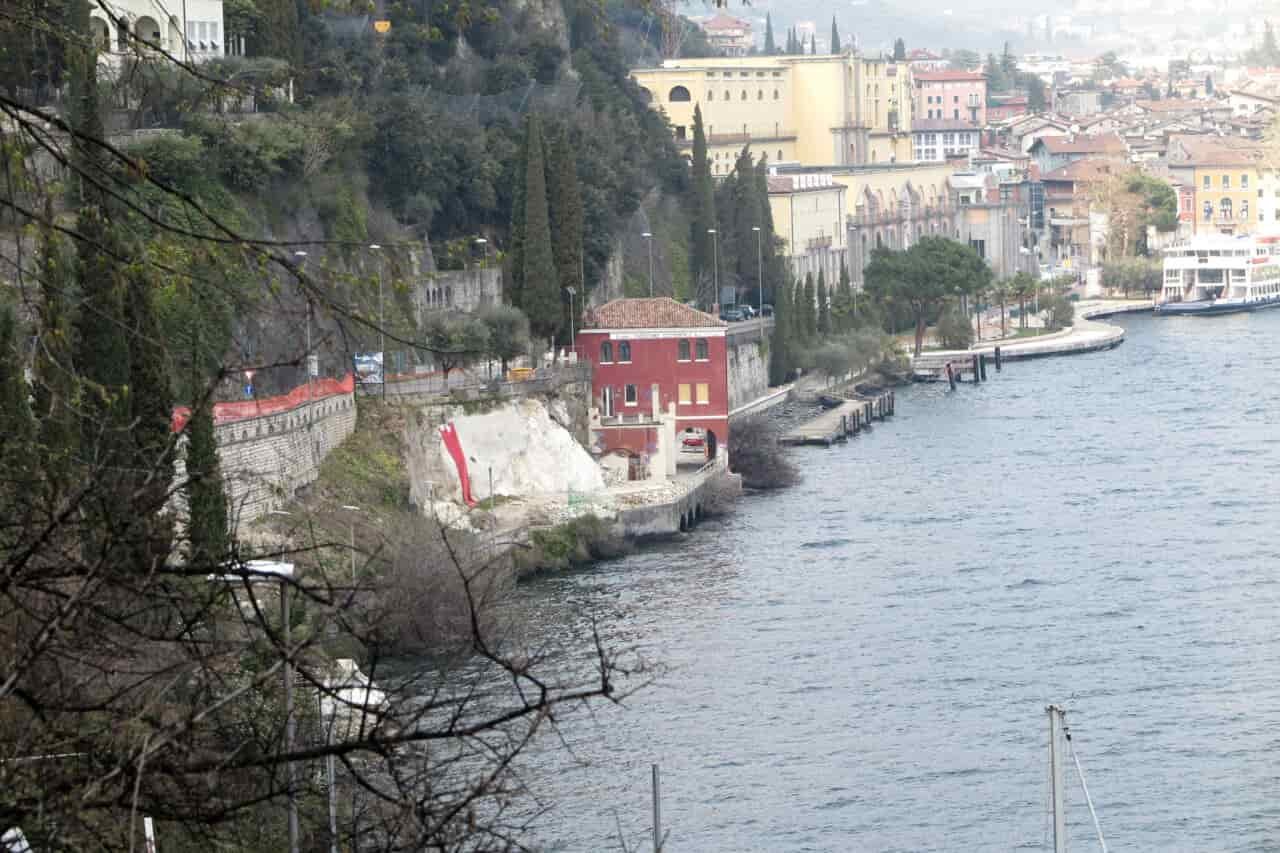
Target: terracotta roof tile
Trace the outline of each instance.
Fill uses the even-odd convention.
[[[1085,158],[1042,175],[1041,180],[1045,182],[1085,182],[1098,179],[1111,174],[1118,174],[1125,170],[1125,165],[1111,160],[1100,158]]]
[[[1042,137],[1037,143],[1043,146],[1048,152],[1056,154],[1072,153],[1089,154],[1108,154],[1113,155],[1126,153],[1126,146],[1123,140],[1117,135],[1112,133],[1089,136],[1078,136],[1074,138],[1057,136]]]
[[[613,300],[589,311],[584,323],[584,329],[638,329],[661,328],[721,328],[727,325],[714,316],[687,306],[668,297],[649,298],[622,298]]]

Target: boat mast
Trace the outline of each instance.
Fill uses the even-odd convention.
[[[1062,741],[1063,720],[1062,709],[1056,705],[1049,705],[1047,709],[1050,727],[1049,755],[1050,759],[1050,780],[1054,833],[1054,853],[1066,853],[1065,802],[1065,789],[1064,766],[1060,749]]]

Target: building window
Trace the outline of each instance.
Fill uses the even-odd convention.
[[[600,363],[604,364],[613,362],[613,353],[612,342],[606,341],[601,343],[600,350]]]
[[[758,100],[764,100],[765,96],[765,94],[763,90],[758,90]]]
[[[681,339],[678,343],[678,361],[690,361],[690,344],[688,339]]]
[[[777,161],[782,161],[783,157],[783,153],[781,149],[779,149],[777,153]]]
[[[741,92],[741,100],[745,101],[748,100],[748,94],[747,90],[743,89]]]
[[[1203,202],[1203,217],[1206,222],[1212,220],[1213,208],[1212,203],[1208,201]]]
[[[633,406],[637,405],[637,386],[633,384],[627,384],[624,388],[624,405]]]
[[[707,94],[707,101],[714,101],[714,90],[709,90]]]
[[[1223,198],[1220,203],[1220,214],[1222,219],[1229,220],[1233,217],[1233,206],[1231,198]]]
[[[675,86],[670,90],[668,98],[669,102],[687,102],[691,101],[691,96],[688,89],[682,86]]]
[[[724,90],[724,100],[729,101],[732,99],[731,92],[728,90]]]
[[[780,98],[780,91],[776,89],[773,92],[773,96],[774,100],[779,100]]]
[[[619,363],[630,363],[632,360],[631,349],[630,342],[624,341],[619,343]]]
[[[1240,221],[1247,222],[1249,218],[1249,202],[1246,200],[1241,202],[1239,216]]]
[[[696,392],[697,396],[696,400],[697,404],[709,404],[709,383],[696,383]]]
[[[1202,182],[1203,188],[1207,190],[1211,188],[1211,176],[1205,175]]]
[[[1248,174],[1242,174],[1241,177],[1241,185],[1240,183],[1242,189],[1249,189],[1249,178]]]
[[[1230,189],[1231,185],[1231,180],[1229,175],[1224,174],[1221,180],[1223,189]]]
[[[682,405],[687,405],[691,403],[691,386],[688,384],[679,384],[678,389],[678,402]]]
[[[696,340],[696,356],[698,361],[705,361],[709,359],[708,350],[708,344],[706,339],[701,338]]]

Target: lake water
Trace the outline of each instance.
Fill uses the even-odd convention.
[[[804,484],[785,493],[747,497],[728,517],[705,523],[684,541],[522,586],[516,608],[568,648],[587,643],[590,615],[600,618],[609,641],[635,645],[669,669],[625,707],[574,715],[565,728],[573,753],[548,740],[527,762],[528,779],[551,811],[538,822],[546,849],[586,853],[617,849],[618,825],[628,843],[649,845],[649,765],[661,763],[668,852],[1050,850],[1046,704],[1062,703],[1110,848],[1133,851],[1280,851],[1280,403],[1280,312],[1217,318],[1120,317],[1128,340],[1116,351],[1010,365],[987,384],[947,393],[945,384],[900,389],[896,418],[842,447],[794,451],[807,474]],[[1071,772],[1067,810],[1073,850],[1098,849],[1078,784]]]

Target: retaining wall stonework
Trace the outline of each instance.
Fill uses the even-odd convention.
[[[215,427],[220,464],[236,530],[284,504],[301,488],[315,481],[325,456],[355,431],[356,409],[353,393],[329,396],[284,412],[223,423]],[[178,482],[185,481],[185,466],[181,458],[176,464]]]
[[[729,347],[728,382],[729,386],[730,410],[735,409],[768,393],[768,365],[759,342],[744,342]]]

